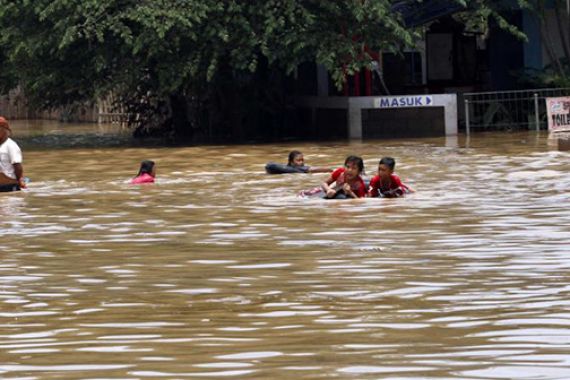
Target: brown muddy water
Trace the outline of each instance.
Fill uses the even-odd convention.
[[[570,379],[570,154],[549,149],[546,134],[524,133],[476,134],[469,139],[432,139],[165,148],[124,147],[128,139],[117,135],[113,127],[13,123],[14,139],[24,148],[25,170],[31,181],[28,191],[0,194],[0,379],[174,379],[199,378],[324,379]],[[302,149],[309,165],[339,167],[348,153],[362,155],[370,175],[382,155],[396,157],[398,174],[419,192],[404,199],[326,200],[296,198],[296,192],[317,185],[326,175],[320,174],[269,176],[262,171],[267,160],[284,162],[290,149]],[[127,186],[143,158],[157,161],[157,185]]]

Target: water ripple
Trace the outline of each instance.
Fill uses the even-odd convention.
[[[418,379],[569,379],[570,319],[568,242],[570,238],[568,153],[549,151],[544,135],[513,133],[475,135],[466,140],[432,139],[266,145],[159,148],[109,145],[89,148],[36,150],[32,144],[25,148],[27,174],[33,179],[27,191],[0,197],[0,378],[162,378],[253,377],[277,379],[299,378]],[[395,156],[397,173],[418,192],[401,199],[330,200],[297,198],[298,191],[320,185],[327,174],[268,176],[262,166],[269,160],[281,162],[291,149],[301,149],[312,166],[338,167],[351,152],[364,156],[368,177],[374,174],[380,156]],[[142,158],[157,161],[158,183],[148,186],[128,186]]]

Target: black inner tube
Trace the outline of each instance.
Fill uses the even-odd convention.
[[[308,173],[310,167],[306,166],[300,166],[296,167],[272,162],[266,163],[265,169],[268,174],[278,174],[301,173]]]

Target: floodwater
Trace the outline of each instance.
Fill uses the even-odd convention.
[[[569,379],[570,369],[570,154],[549,149],[546,134],[524,133],[475,134],[472,138],[399,140],[168,148],[123,147],[129,140],[116,134],[112,127],[14,123],[14,139],[24,147],[26,175],[32,179],[27,191],[0,195],[0,379],[148,379],[225,378],[288,379]],[[267,176],[262,170],[267,160],[285,162],[289,149],[302,149],[309,165],[339,167],[348,153],[362,155],[370,175],[383,154],[397,158],[397,173],[418,192],[404,199],[326,200],[296,198],[296,192],[319,185],[325,174]],[[143,158],[157,161],[157,185],[127,186]]]

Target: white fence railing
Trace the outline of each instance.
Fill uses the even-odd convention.
[[[547,129],[545,98],[552,97],[570,96],[570,88],[551,88],[549,89],[535,89],[512,91],[468,93],[464,93],[466,134],[476,130],[482,131],[495,130],[525,130],[533,129],[538,130]]]

